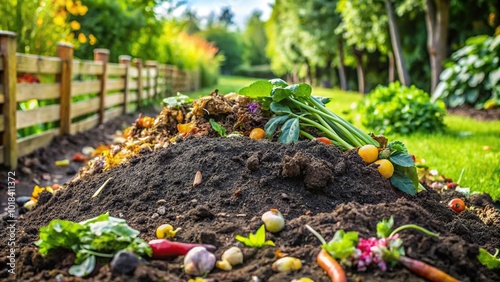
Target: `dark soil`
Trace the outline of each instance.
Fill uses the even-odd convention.
[[[473,118],[478,120],[485,121],[500,120],[500,107],[497,107],[489,109],[482,109],[478,110],[473,107],[469,106],[462,106],[457,108],[447,109],[447,111],[449,114],[465,116]]]
[[[440,234],[439,238],[432,238],[413,231],[404,231],[402,235],[408,256],[427,262],[463,281],[500,281],[500,271],[489,270],[480,264],[476,258],[479,246],[492,251],[500,246],[500,212],[487,206],[465,211],[458,215],[445,206],[449,199],[459,196],[468,204],[493,205],[487,194],[469,198],[453,193],[441,195],[428,190],[415,196],[408,196],[392,188],[389,182],[381,177],[374,167],[366,166],[355,151],[342,153],[335,147],[313,142],[299,142],[295,146],[266,141],[256,141],[245,137],[231,138],[213,138],[204,137],[188,139],[157,151],[133,158],[129,164],[117,167],[103,173],[72,182],[52,197],[48,193],[40,198],[37,208],[19,217],[16,255],[17,261],[16,278],[7,274],[7,247],[1,250],[0,279],[24,281],[80,281],[67,275],[67,271],[75,256],[66,251],[59,251],[42,258],[33,242],[38,239],[39,228],[55,218],[79,221],[107,212],[114,216],[125,218],[130,225],[141,232],[141,237],[146,240],[154,239],[156,227],[166,222],[183,229],[176,236],[177,241],[210,243],[218,246],[217,257],[230,246],[236,244],[235,235],[245,235],[256,230],[261,224],[260,215],[271,208],[277,208],[283,213],[287,222],[285,229],[276,235],[268,233],[267,237],[276,243],[276,247],[267,247],[259,250],[243,247],[245,263],[229,272],[214,270],[208,277],[220,281],[288,281],[306,276],[316,281],[330,281],[316,263],[314,258],[320,249],[318,240],[303,226],[307,223],[329,240],[337,229],[356,230],[363,237],[376,236],[376,221],[394,216],[396,226],[408,223],[418,224]],[[167,261],[153,260],[139,266],[132,276],[115,276],[109,269],[109,265],[102,265],[87,281],[187,281],[190,277],[181,269],[182,257]],[[424,281],[399,265],[387,272],[371,269],[362,273],[347,269],[349,281]],[[277,249],[303,260],[303,269],[290,273],[273,273],[271,267]],[[92,199],[92,195],[109,177],[113,177],[99,197]],[[203,178],[201,185],[192,187],[195,171],[201,171]],[[5,247],[6,236],[0,240]]]

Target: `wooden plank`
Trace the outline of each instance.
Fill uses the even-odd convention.
[[[25,111],[17,111],[16,115],[18,116],[16,120],[17,124],[17,129],[23,128],[34,125],[47,122],[58,121],[60,117],[60,105],[52,105]]]
[[[4,88],[2,84],[0,82],[0,104],[3,104],[5,100],[4,93],[3,87]]]
[[[59,135],[60,130],[59,128],[55,128],[38,134],[32,135],[22,138],[18,140],[19,156],[23,156],[28,154],[39,148],[47,146],[51,141],[53,137]]]
[[[73,74],[76,75],[80,74],[81,75],[102,75],[103,68],[102,66],[102,62],[101,62],[75,60],[74,59],[73,66]]]
[[[105,111],[105,116],[104,121],[107,121],[111,119],[122,115],[122,108],[115,108],[113,109],[109,109]]]
[[[135,80],[130,80],[129,83],[129,89],[132,90],[137,90],[138,88],[138,82]]]
[[[71,131],[70,129],[71,134],[76,134],[76,133],[85,131],[98,125],[98,114],[94,115],[85,119],[72,124],[71,127]]]
[[[71,89],[72,97],[78,96],[84,94],[92,94],[97,93],[100,91],[101,85],[101,81],[99,80],[92,80],[90,81],[74,81],[71,86]]]
[[[0,56],[0,70],[3,70],[3,57],[1,53]]]
[[[131,92],[128,98],[128,102],[133,102],[137,101],[137,93],[135,92]]]
[[[2,54],[2,59],[4,68],[2,72],[1,80],[3,86],[4,100],[2,108],[2,112],[4,119],[3,146],[4,164],[12,169],[17,169],[18,149],[17,142],[16,117],[17,101],[16,103],[17,84],[16,41],[16,34],[11,32],[0,31],[0,54]]]
[[[143,88],[144,88],[143,83],[143,64],[141,59],[137,58],[135,58],[134,61],[134,63],[138,70],[137,83],[137,102],[138,108],[141,108],[142,106]]]
[[[73,46],[70,44],[62,43],[57,44],[57,52],[58,56],[61,60],[61,74],[56,76],[56,80],[60,85],[60,133],[62,135],[70,133],[71,117],[71,92],[72,78],[73,56]]]
[[[100,99],[99,110],[99,124],[102,124],[104,122],[105,102],[105,98],[107,91],[108,71],[107,73],[109,58],[110,53],[108,49],[99,48],[94,50],[94,61],[102,63],[102,75],[97,77],[101,80],[101,86],[99,95]]]
[[[41,100],[46,99],[54,99],[60,97],[60,83],[48,83],[32,84],[22,83],[17,85],[17,98],[16,98],[18,102],[24,101],[32,99],[37,99]]]
[[[0,164],[3,164],[5,162],[4,153],[4,146],[0,146]]]
[[[109,92],[110,91],[123,90],[125,87],[125,80],[122,78],[118,78],[120,79],[108,79],[107,88],[105,89]]]
[[[105,107],[108,108],[113,106],[122,104],[124,101],[124,94],[121,92],[117,92],[119,93],[114,93],[110,95],[106,95],[105,102]]]
[[[128,98],[130,91],[130,80],[131,82],[130,75],[130,70],[131,66],[130,65],[131,61],[131,57],[127,55],[122,55],[120,56],[119,57],[119,63],[125,67],[125,74],[123,78],[124,82],[123,99],[123,113],[127,113]]]
[[[18,52],[17,56],[17,71],[20,72],[34,73],[43,74],[56,74],[61,72],[61,59],[56,57],[36,56],[38,55],[20,54]]]
[[[138,76],[138,68],[136,67],[130,67],[129,73],[130,71],[130,77],[135,78],[139,77]]]
[[[123,65],[111,63],[109,64],[108,65],[108,75],[111,76],[124,76],[126,73],[126,67]]]
[[[5,128],[4,125],[5,127],[4,120],[4,116],[2,115],[0,115],[0,132],[3,132]]]
[[[94,98],[72,104],[71,119],[90,113],[98,111],[100,103],[100,98],[98,97],[94,97]]]

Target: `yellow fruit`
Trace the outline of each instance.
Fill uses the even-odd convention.
[[[365,145],[359,148],[358,150],[358,154],[363,158],[366,163],[371,163],[377,160],[379,154],[378,149],[376,146],[369,144],[370,145]]]
[[[387,179],[391,177],[393,175],[394,171],[394,167],[390,161],[386,159],[381,159],[374,162],[379,165],[377,169],[382,176]]]
[[[256,140],[260,140],[264,138],[265,136],[265,131],[263,129],[259,128],[255,128],[250,132],[249,137]]]

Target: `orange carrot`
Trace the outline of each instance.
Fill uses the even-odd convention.
[[[436,268],[421,261],[417,260],[404,256],[400,256],[398,261],[407,268],[413,272],[431,281],[438,282],[458,282],[460,281],[454,278],[442,271]]]
[[[345,273],[342,267],[326,250],[323,249],[318,253],[317,258],[317,262],[320,267],[324,270],[326,271],[332,282],[345,282],[347,281]]]

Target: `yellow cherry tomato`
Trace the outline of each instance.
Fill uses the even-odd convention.
[[[250,132],[249,137],[256,140],[260,140],[264,138],[265,136],[265,131],[263,129],[259,128],[255,128]]]
[[[381,159],[374,162],[379,165],[377,169],[382,176],[387,179],[391,177],[393,175],[394,171],[394,167],[392,163],[389,160],[385,159]]]
[[[358,149],[358,153],[363,159],[366,163],[371,163],[377,160],[379,154],[378,149],[376,146],[369,144],[370,145],[365,145],[361,147]]]

